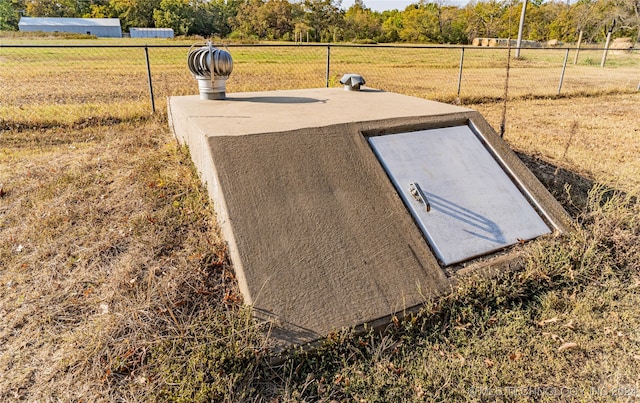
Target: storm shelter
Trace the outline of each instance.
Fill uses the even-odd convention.
[[[211,197],[246,304],[252,305],[257,316],[274,324],[273,337],[283,344],[311,342],[341,328],[384,323],[392,315],[410,310],[427,300],[451,291],[450,275],[460,270],[507,267],[518,257],[518,244],[545,235],[569,230],[570,217],[479,114],[474,110],[378,90],[347,91],[325,88],[228,94],[225,100],[207,101],[195,96],[173,97],[169,100],[170,127],[179,141],[189,146],[191,156]]]

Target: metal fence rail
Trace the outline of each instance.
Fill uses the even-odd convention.
[[[387,46],[262,44],[258,45],[227,45],[234,59],[234,71],[227,83],[227,92],[254,91],[339,86],[339,78],[346,73],[358,73],[365,77],[370,87],[447,102],[495,100],[503,98],[507,68],[507,57],[511,53],[509,76],[509,97],[552,96],[559,94],[588,94],[612,91],[637,91],[640,87],[640,55],[636,50],[623,52],[609,51],[606,68],[600,67],[603,49],[581,49],[576,60],[575,49],[523,49],[518,59],[506,48],[446,46]],[[152,110],[164,111],[167,96],[197,94],[197,85],[185,64],[189,45],[0,45],[0,121],[30,122],[34,121],[57,122],[74,119],[107,116],[122,118],[147,114]]]

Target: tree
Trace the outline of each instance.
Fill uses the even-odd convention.
[[[260,37],[262,29],[261,22],[258,17],[260,7],[263,5],[263,0],[246,0],[239,5],[237,13],[233,19],[233,24],[234,32],[243,37],[251,36]]]
[[[82,17],[87,18],[109,18],[111,15],[111,10],[108,4],[104,5],[92,4],[87,12],[82,15]]]
[[[225,37],[231,33],[231,25],[229,20],[235,16],[237,12],[237,1],[213,0],[191,0],[193,18],[192,23],[187,34],[194,35],[209,36],[216,35],[220,37]]]
[[[496,37],[501,38],[517,38],[519,25],[519,20],[522,9],[522,1],[511,1],[505,2],[505,6],[502,14],[500,18],[500,27]],[[530,19],[529,10],[534,6],[533,2],[529,0],[527,6],[526,22],[528,23]]]
[[[336,29],[338,29],[342,20],[340,10],[341,0],[305,0],[302,4],[305,15],[305,22],[311,28],[315,35],[314,36],[315,41],[329,41],[332,37]]]
[[[470,3],[465,7],[464,12],[466,18],[468,22],[467,29],[467,33],[469,40],[478,37],[497,37],[503,29],[503,24],[502,17],[505,11],[504,3],[500,3],[495,0],[490,0],[486,2]]]
[[[293,32],[295,24],[294,17],[294,6],[287,0],[267,0],[259,10],[259,18],[263,21],[266,28],[265,37],[268,39],[281,39],[287,37]]]
[[[580,0],[573,6],[576,11],[576,20],[578,30],[583,30],[585,39],[589,41],[595,41],[599,42],[603,41],[607,34],[608,29],[612,27],[617,16],[615,0]]]
[[[465,44],[469,42],[466,34],[467,26],[467,22],[459,8],[454,6],[447,6],[441,8],[440,16],[441,32],[442,37],[441,41],[442,43],[461,44]]]
[[[551,39],[557,39],[564,42],[572,42],[577,40],[577,36],[581,28],[579,27],[575,17],[575,6],[567,7],[565,6],[560,8],[560,9],[550,23],[549,28],[549,35]]]
[[[159,9],[155,9],[153,12],[154,23],[156,27],[168,28],[172,28],[175,33],[184,35],[188,33],[194,21],[195,9],[194,5],[189,3],[189,0],[161,0]]]
[[[163,27],[172,28],[177,34],[188,35],[214,36],[225,37],[231,33],[231,25],[229,20],[234,18],[237,12],[238,0],[161,0],[158,8],[153,11],[154,23],[156,27]]]
[[[18,25],[20,18],[20,12],[24,10],[25,6],[24,1],[20,0],[0,0],[0,30],[13,31],[18,30]]]
[[[94,11],[99,9],[106,10],[109,4],[109,0],[75,0],[75,9],[77,16],[89,18]]]
[[[550,37],[550,27],[551,23],[555,17],[555,11],[552,3],[546,3],[541,5],[537,5],[534,3],[529,3],[527,7],[527,20],[524,29],[523,37],[529,40],[546,42],[551,39],[559,39]],[[548,4],[552,4],[552,7],[548,7]]]
[[[78,17],[79,15],[76,9],[76,0],[26,0],[26,15],[33,17]]]
[[[354,4],[344,13],[344,39],[353,41],[356,40],[373,40],[378,41],[382,34],[382,25],[381,18],[379,13],[375,13],[365,6],[362,0],[356,0]]]
[[[616,21],[618,22],[617,27],[618,34],[615,36],[634,36],[640,41],[640,0],[613,0],[613,8],[612,12]]]
[[[233,21],[238,13],[242,0],[202,0],[202,5],[196,13],[197,15],[195,23],[194,33],[203,32],[203,35],[217,35],[221,37],[226,37],[234,30]],[[209,25],[204,25],[205,23]]]
[[[295,18],[294,5],[287,0],[248,0],[239,6],[238,12],[234,20],[234,27],[236,32],[246,36],[255,36],[259,38],[274,39],[280,39],[286,36],[288,38],[294,29],[295,25]]]
[[[403,14],[397,10],[390,11],[386,11],[382,13],[382,37],[385,42],[398,42],[400,38],[399,32],[403,29],[404,23]]]
[[[438,42],[440,36],[439,13],[439,8],[437,4],[431,3],[423,3],[407,8],[403,13],[403,18],[404,24],[402,29],[399,33],[401,40],[408,42]]]
[[[121,24],[123,29],[127,29],[131,27],[155,27],[154,20],[154,10],[160,8],[160,0],[111,0],[109,4],[110,12],[110,16],[120,18]]]

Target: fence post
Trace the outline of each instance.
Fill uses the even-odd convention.
[[[516,54],[515,56],[518,60],[520,57],[520,53],[522,40],[524,23],[526,14],[527,2],[529,0],[525,0],[523,3],[522,7],[520,20],[519,25],[518,37],[516,47]],[[510,41],[511,36],[509,33],[509,46],[511,46],[511,39]]]
[[[149,46],[145,45],[145,52],[147,71],[150,96],[152,109],[152,113],[155,113],[155,105],[153,89],[151,72],[149,58],[148,47]]]
[[[564,60],[563,65],[562,71],[558,88],[557,94],[560,95],[561,90],[562,86],[568,59],[569,53],[569,48],[567,48],[566,51]]]
[[[330,67],[330,45],[327,45],[327,53],[326,72],[326,88],[329,88]]]
[[[459,67],[458,83],[457,90],[457,97],[459,100],[461,89],[461,83],[463,71],[463,67],[464,57],[465,48],[463,46],[461,49],[461,53]]]
[[[578,61],[578,57],[580,50],[582,40],[583,36],[583,32],[584,31],[580,30],[577,45],[576,52],[573,65],[576,65]]]
[[[504,97],[502,115],[500,127],[500,137],[503,138],[505,133],[506,127],[506,120],[507,108],[508,96],[509,82],[510,70],[511,46],[511,42],[509,39],[508,49],[506,71],[506,75],[504,89]]]
[[[610,29],[607,35],[603,56],[601,62],[601,67],[605,67],[606,60],[609,46],[611,38],[612,32]]]

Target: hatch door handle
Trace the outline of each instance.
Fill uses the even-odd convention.
[[[414,199],[424,204],[426,209],[426,212],[430,212],[431,208],[431,206],[428,200],[420,186],[420,185],[416,182],[409,184],[409,190]]]

